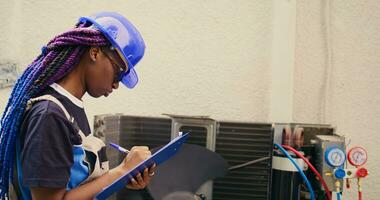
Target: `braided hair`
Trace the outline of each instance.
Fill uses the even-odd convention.
[[[9,199],[9,182],[13,177],[13,170],[15,158],[15,144],[18,137],[23,116],[29,99],[39,96],[44,89],[51,84],[61,79],[71,72],[79,62],[82,56],[89,47],[94,46],[104,46],[111,45],[100,31],[86,27],[84,24],[77,24],[76,27],[53,38],[47,45],[42,48],[42,53],[29,65],[18,79],[15,84],[5,109],[2,115],[0,123],[0,199]]]

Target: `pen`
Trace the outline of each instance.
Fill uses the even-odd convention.
[[[130,151],[118,145],[111,142],[109,142],[109,145],[119,151],[124,153],[128,154]]]

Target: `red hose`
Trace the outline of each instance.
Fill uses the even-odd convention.
[[[324,179],[323,178],[311,163],[299,152],[293,148],[289,146],[285,145],[281,145],[286,149],[292,151],[294,153],[299,157],[305,161],[305,162],[313,172],[318,178],[324,188],[326,192],[327,199],[329,200],[333,199],[331,197],[330,190],[329,190],[327,185]]]
[[[362,200],[362,192],[360,191],[358,192],[359,196],[359,200]]]

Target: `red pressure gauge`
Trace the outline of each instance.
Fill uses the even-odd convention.
[[[364,177],[368,176],[368,170],[365,168],[359,168],[356,173],[357,177],[360,178],[366,178]]]
[[[358,167],[364,165],[367,161],[367,153],[365,149],[361,147],[353,147],[348,151],[348,155],[347,156],[349,161],[351,165]]]

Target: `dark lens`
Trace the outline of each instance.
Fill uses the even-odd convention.
[[[128,73],[129,71],[126,72],[124,69],[126,68],[121,68],[119,64],[111,57],[113,56],[111,56],[106,53],[105,54],[110,61],[112,66],[114,69],[115,74],[114,77],[114,83],[120,82],[125,74]]]
[[[119,72],[116,78],[117,78],[117,82],[120,82],[125,74],[127,73],[123,71],[119,71]]]

